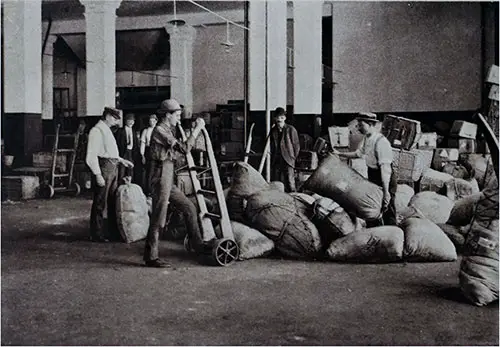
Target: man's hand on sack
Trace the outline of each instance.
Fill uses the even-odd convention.
[[[200,129],[204,127],[205,127],[205,122],[203,118],[198,118],[195,120],[196,128]]]
[[[104,187],[105,185],[105,181],[102,175],[103,174],[99,174],[97,175],[96,176],[96,182],[99,187]]]
[[[125,159],[121,159],[120,163],[124,166],[128,168],[133,168],[134,166],[134,164],[130,161]]]

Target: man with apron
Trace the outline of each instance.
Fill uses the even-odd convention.
[[[167,263],[159,259],[158,249],[159,243],[159,233],[165,226],[169,201],[183,214],[189,236],[194,249],[199,250],[204,246],[198,220],[197,208],[193,202],[189,200],[179,188],[174,185],[174,167],[178,155],[185,155],[194,145],[197,137],[205,124],[202,118],[196,119],[196,125],[186,142],[181,141],[176,138],[176,127],[180,121],[182,109],[178,102],[173,99],[163,100],[157,114],[162,118],[152,132],[150,145],[151,153],[151,177],[152,213],[144,253],[144,260],[147,267],[168,267]]]
[[[118,179],[118,163],[128,168],[133,168],[133,163],[120,157],[117,144],[110,127],[117,126],[120,122],[122,111],[117,109],[109,107],[105,107],[101,118],[89,133],[87,146],[86,163],[93,174],[92,185],[94,189],[93,203],[91,208],[90,225],[91,240],[98,242],[108,242],[109,237],[118,238],[118,233],[115,206],[115,202]],[[107,220],[103,214],[107,213]]]
[[[367,221],[367,227],[374,227],[382,224],[387,225],[397,225],[396,212],[394,200],[397,189],[397,178],[392,167],[393,158],[392,147],[386,137],[380,133],[377,129],[378,120],[376,114],[367,112],[369,113],[360,113],[357,118],[359,131],[365,136],[359,147],[356,151],[342,153],[334,149],[333,152],[338,155],[348,158],[359,158],[364,157],[368,168],[368,180],[377,185],[383,188],[382,219],[377,221]]]
[[[151,155],[150,144],[152,132],[155,127],[157,123],[157,117],[154,113],[149,116],[149,122],[148,127],[144,129],[141,135],[140,152],[142,158],[143,170],[143,178],[142,180],[143,190],[146,196],[150,196],[150,171]]]

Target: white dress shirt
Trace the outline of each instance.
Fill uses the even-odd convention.
[[[128,150],[132,150],[134,145],[134,141],[133,136],[134,136],[132,128],[128,126],[125,126],[125,128],[127,139],[127,148]]]
[[[141,140],[140,151],[141,155],[144,155],[145,151],[145,147],[149,147],[150,145],[151,137],[154,127],[146,127],[148,128],[144,129],[141,135]]]
[[[98,160],[98,157],[105,158],[119,158],[119,153],[116,141],[110,128],[103,120],[100,120],[89,132],[87,149],[86,162],[94,175],[100,175],[101,171]]]

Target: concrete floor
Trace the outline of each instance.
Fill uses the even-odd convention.
[[[270,259],[258,259],[235,263],[226,268],[202,266],[185,251],[180,243],[165,241],[161,243],[160,255],[174,264],[172,269],[154,269],[142,267],[143,242],[129,245],[122,243],[98,244],[87,241],[90,200],[83,198],[57,197],[51,200],[38,200],[2,205],[1,341],[3,345],[499,345],[499,316],[498,303],[481,308],[465,303],[457,293],[459,263],[430,263],[365,265]]]

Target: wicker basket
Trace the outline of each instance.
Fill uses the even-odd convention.
[[[409,151],[401,149],[397,149],[393,148],[393,166],[398,178],[398,182],[418,181],[425,169],[430,168],[432,162],[433,154],[433,150],[422,150],[414,149]]]

